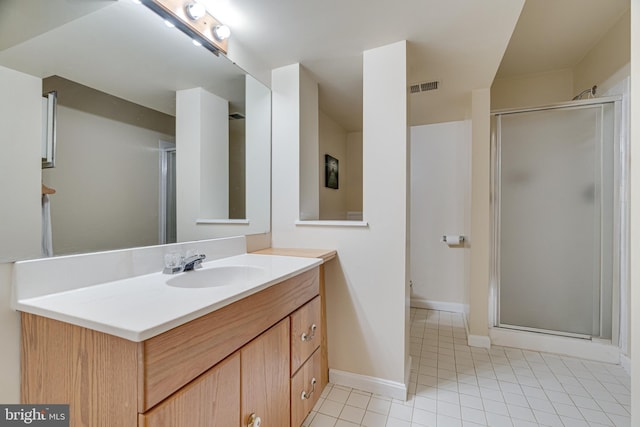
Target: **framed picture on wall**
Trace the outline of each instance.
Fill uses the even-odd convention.
[[[333,189],[339,189],[339,161],[335,158],[328,154],[325,154],[325,187]]]

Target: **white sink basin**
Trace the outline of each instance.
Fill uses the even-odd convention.
[[[182,273],[167,280],[167,285],[175,287],[186,288],[199,288],[222,287],[244,284],[264,276],[265,271],[262,267],[243,265],[235,265],[233,266],[226,266],[210,267]]]

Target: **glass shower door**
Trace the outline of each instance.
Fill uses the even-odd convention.
[[[610,273],[610,262],[603,264],[603,248],[612,233],[606,229],[610,221],[610,190],[613,171],[611,165],[612,151],[603,142],[603,108],[601,104],[568,108],[531,111],[497,115],[497,149],[498,249],[498,319],[501,326],[588,337],[601,335],[601,303],[610,293],[602,289],[603,278]]]
[[[160,166],[161,170],[160,183],[160,243],[164,244],[177,242],[177,236],[176,175],[176,153],[175,144],[171,143],[164,143],[165,147],[160,151]]]

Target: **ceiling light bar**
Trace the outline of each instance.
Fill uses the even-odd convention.
[[[217,55],[221,52],[227,54],[228,42],[230,32],[229,28],[217,20],[207,12],[205,7],[196,0],[141,0],[143,4],[165,19],[175,24],[175,26],[185,33],[194,40],[198,41],[209,50]]]

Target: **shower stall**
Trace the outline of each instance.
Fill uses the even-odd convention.
[[[625,211],[622,206],[626,169],[626,151],[619,137],[620,98],[609,97],[578,101],[544,107],[492,112],[492,210],[493,217],[492,240],[492,313],[494,326],[578,338],[611,340],[616,344],[619,325],[620,287],[624,241]]]

